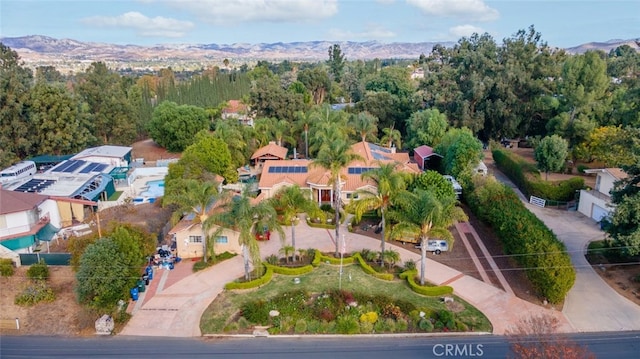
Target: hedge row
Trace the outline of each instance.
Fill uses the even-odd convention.
[[[249,289],[258,287],[266,284],[271,281],[274,272],[273,269],[267,266],[265,273],[263,276],[251,281],[247,282],[230,282],[225,285],[225,289],[229,290],[238,289]]]
[[[493,228],[502,243],[505,254],[512,255],[519,265],[524,268],[525,272],[535,288],[548,300],[553,303],[557,303],[563,300],[566,294],[574,284],[576,274],[564,245],[546,225],[527,209],[512,189],[507,186],[495,181],[487,181],[484,185],[476,188],[472,193],[468,193],[467,201],[472,211],[484,222]]]
[[[403,272],[399,275],[401,279],[406,279],[411,289],[416,293],[428,296],[438,296],[445,295],[453,293],[453,288],[450,286],[422,286],[415,282],[415,278],[417,274],[417,270],[408,270]]]
[[[365,261],[362,257],[360,253],[355,253],[353,256],[358,262],[361,267],[365,273],[369,274],[379,279],[385,280],[387,281],[391,281],[394,279],[394,275],[391,273],[382,273],[378,272]]]
[[[329,262],[329,264],[336,265],[342,264],[346,265],[349,264],[353,264],[356,260],[352,257],[353,256],[341,258],[343,259],[323,255],[323,254],[318,251],[316,251],[314,259],[312,262],[313,267],[314,266],[319,266],[321,262],[325,262],[323,263]]]
[[[508,176],[513,183],[527,196],[534,196],[546,199],[552,201],[570,201],[574,199],[576,191],[584,188],[584,180],[580,177],[575,177],[564,181],[552,182],[542,180],[540,174],[535,165],[525,161],[522,157],[514,153],[508,152],[501,149],[494,149],[492,152],[494,161],[501,172]]]
[[[271,268],[274,273],[285,275],[300,275],[305,274],[311,272],[315,268],[311,265],[308,265],[300,267],[286,267],[276,266],[266,263],[265,264],[266,268]]]

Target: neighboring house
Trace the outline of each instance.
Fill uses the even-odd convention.
[[[437,169],[441,160],[444,157],[441,155],[436,153],[432,147],[424,145],[414,148],[414,154],[413,158],[416,163],[420,169],[424,171],[428,169]]]
[[[296,184],[302,188],[311,190],[315,201],[320,204],[329,204],[333,195],[333,188],[330,171],[318,166],[312,165],[312,160],[269,160],[264,162],[263,168],[258,187],[261,192],[260,198],[270,198],[283,187]],[[351,147],[353,152],[359,155],[363,159],[354,161],[346,166],[341,173],[341,200],[347,204],[352,198],[353,193],[358,190],[368,188],[375,191],[374,182],[362,180],[361,174],[371,169],[379,167],[380,163],[396,163],[398,171],[414,173],[420,173],[419,169],[415,163],[410,163],[408,153],[396,153],[395,149],[382,147],[378,145],[366,142],[358,142]]]
[[[478,164],[474,169],[474,174],[478,174],[484,176],[486,176],[488,173],[488,169],[485,163],[481,160]]]
[[[614,207],[611,203],[611,197],[610,193],[614,186],[615,182],[627,177],[627,174],[619,168],[606,168],[602,169],[587,169],[584,173],[596,173],[596,181],[595,188],[591,190],[581,190],[578,208],[579,212],[593,219],[598,222],[610,215],[613,211]]]
[[[268,145],[262,147],[255,151],[251,158],[251,164],[254,166],[261,166],[265,161],[270,160],[283,160],[287,158],[288,149],[285,147],[277,145],[274,141],[270,141]]]
[[[73,160],[81,160],[88,162],[101,163],[116,167],[127,167],[131,163],[132,153],[132,147],[106,145],[86,149],[70,158]]]
[[[192,223],[193,215],[189,215],[169,231],[169,235],[171,235],[176,249],[176,256],[183,258],[199,258],[203,257],[203,240],[202,225],[199,223]],[[217,254],[227,251],[231,253],[241,254],[241,248],[238,241],[239,233],[230,229],[225,229],[213,240],[214,249]],[[210,234],[215,233],[218,227],[211,228]]]
[[[250,113],[250,108],[245,104],[238,100],[229,100],[227,106],[222,111],[221,119],[236,119],[240,122],[238,123],[249,126],[254,126],[253,118]]]
[[[411,76],[410,74],[411,79],[417,80],[418,79],[424,79],[424,70],[421,68],[417,68],[412,71]]]
[[[32,193],[15,192],[10,190],[0,189],[0,245],[16,253],[31,253],[39,241],[50,241],[62,226],[58,205],[56,201],[48,196]]]

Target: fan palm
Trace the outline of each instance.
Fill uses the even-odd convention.
[[[216,225],[222,228],[229,228],[239,232],[239,244],[241,244],[244,263],[245,277],[246,281],[250,279],[250,259],[255,269],[261,269],[261,259],[259,246],[256,237],[256,232],[261,230],[266,227],[270,230],[274,230],[278,233],[281,240],[284,238],[284,233],[276,218],[277,215],[275,209],[266,201],[253,204],[251,198],[245,193],[241,196],[235,196],[221,206],[221,210],[212,215],[207,219],[207,223],[211,225]]]
[[[447,240],[452,248],[453,237],[447,228],[459,221],[467,220],[466,214],[456,205],[457,201],[452,197],[438,198],[433,192],[418,189],[413,192],[404,191],[396,197],[397,207],[389,212],[389,218],[396,223],[390,233],[390,238],[397,239],[408,238],[419,238],[421,247],[420,281],[421,285],[425,285],[425,270],[427,242],[429,238],[435,237]]]
[[[403,177],[400,173],[395,170],[396,163],[382,163],[379,167],[366,172],[360,176],[364,179],[368,179],[373,181],[377,187],[375,191],[367,189],[356,191],[358,199],[353,201],[350,205],[354,211],[356,223],[360,221],[363,214],[368,211],[375,210],[380,210],[382,228],[381,253],[385,253],[386,227],[386,220],[385,216],[388,209],[393,204],[393,200],[396,194],[405,189],[405,185]]]
[[[339,254],[339,244],[340,240],[339,233],[341,198],[341,178],[340,174],[343,168],[351,162],[362,158],[359,155],[353,152],[349,144],[342,138],[338,137],[321,147],[317,157],[312,163],[313,166],[319,166],[330,171],[330,182],[333,187],[333,206],[335,213],[335,252],[336,258]]]
[[[218,192],[218,183],[211,181],[203,182],[193,179],[178,180],[182,183],[175,186],[176,190],[168,193],[163,199],[163,205],[170,205],[174,204],[178,206],[178,210],[174,213],[174,217],[182,217],[186,213],[194,215],[193,223],[202,225],[202,231],[203,259],[205,263],[209,254],[207,250],[208,234],[207,220],[209,216],[208,212],[213,203],[222,198],[224,194]],[[211,253],[215,257],[215,250],[212,245]]]

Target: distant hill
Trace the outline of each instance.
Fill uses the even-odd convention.
[[[170,44],[150,46],[126,45],[119,45],[102,43],[82,42],[70,39],[59,39],[38,35],[19,37],[8,37],[0,38],[1,42],[18,52],[24,60],[53,57],[69,60],[103,60],[124,61],[173,59],[177,60],[220,59],[227,58],[231,59],[304,60],[326,60],[328,48],[335,43],[340,44],[342,51],[349,60],[362,59],[417,58],[422,54],[429,54],[436,42],[406,43],[354,42],[349,41],[343,42],[318,41],[283,43],[270,43],[248,44],[244,43],[228,44]],[[443,46],[453,46],[451,42],[442,42]]]
[[[610,40],[606,42],[592,42],[565,49],[568,53],[578,54],[583,53],[590,50],[601,50],[607,53],[614,49],[623,45],[628,45],[635,50],[640,52],[640,38],[637,39],[623,40],[618,39],[614,40]]]

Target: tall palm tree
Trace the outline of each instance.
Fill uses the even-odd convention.
[[[244,261],[245,277],[246,281],[250,279],[250,259],[256,269],[260,269],[261,258],[259,246],[256,237],[256,232],[261,230],[266,227],[270,230],[275,230],[279,235],[280,239],[284,239],[284,233],[281,227],[277,221],[277,215],[275,210],[268,201],[263,201],[256,204],[252,204],[252,199],[244,192],[242,196],[236,196],[227,201],[221,206],[221,210],[210,216],[207,220],[207,225],[216,225],[222,228],[229,228],[239,232],[239,243],[242,247],[242,252]]]
[[[350,135],[354,134],[354,128],[348,124],[349,117],[346,112],[332,110],[329,105],[318,108],[312,112],[313,125],[310,128],[311,135],[310,144],[310,151],[313,153],[317,153],[324,144],[328,143],[339,137],[345,139],[343,140],[348,141]]]
[[[360,141],[364,142],[368,139],[374,141],[378,130],[377,124],[379,119],[368,112],[364,111],[352,116],[349,122],[350,124],[359,136]]]
[[[314,166],[319,166],[330,171],[330,181],[333,187],[333,206],[335,213],[335,257],[339,256],[339,243],[340,241],[339,232],[341,201],[341,178],[340,174],[343,168],[353,161],[362,158],[357,154],[352,151],[351,146],[342,138],[338,137],[325,143],[320,149],[316,158],[311,164]]]
[[[395,144],[396,148],[401,148],[401,132],[392,126],[388,128],[383,128],[383,135],[380,140],[380,144],[389,148],[391,148],[392,144]]]
[[[310,210],[317,206],[310,196],[311,194],[309,191],[303,192],[298,185],[282,187],[269,201],[273,207],[281,211],[284,218],[285,222],[291,221],[291,240],[294,253],[296,251],[295,236],[295,230],[297,217],[298,213],[305,212]]]
[[[276,120],[273,124],[273,136],[275,137],[276,143],[280,146],[284,146],[284,142],[288,143],[295,147],[296,145],[296,141],[294,137],[290,135],[291,133],[291,123],[286,120]]]
[[[208,234],[207,219],[210,217],[208,212],[213,203],[223,197],[223,194],[218,192],[218,183],[211,181],[203,182],[192,179],[185,180],[180,180],[182,183],[174,187],[178,190],[167,193],[163,199],[163,205],[170,205],[174,204],[178,206],[178,210],[174,214],[175,217],[182,217],[186,212],[194,215],[193,223],[202,225],[203,259],[205,263],[209,254],[207,250]],[[211,251],[213,256],[215,256],[215,249],[212,245]]]
[[[381,163],[379,167],[366,172],[361,175],[362,179],[368,179],[374,182],[377,188],[375,192],[369,189],[360,190],[356,192],[358,199],[353,201],[350,205],[353,208],[356,222],[360,221],[363,214],[368,211],[375,210],[380,210],[382,228],[381,253],[385,253],[386,227],[386,220],[385,216],[388,209],[393,204],[393,200],[396,194],[405,189],[405,184],[403,176],[396,170],[396,163]]]
[[[296,114],[296,120],[294,125],[296,130],[302,130],[304,134],[305,148],[305,158],[309,158],[309,140],[308,136],[309,132],[309,127],[313,121],[313,116],[311,111],[305,112],[301,111]]]
[[[452,245],[453,237],[447,228],[459,221],[465,221],[467,217],[460,207],[456,206],[457,201],[452,197],[439,198],[432,192],[418,189],[413,192],[404,191],[396,197],[397,208],[389,212],[389,218],[396,222],[390,233],[390,238],[397,239],[412,237],[420,238],[421,252],[420,281],[421,285],[425,285],[425,267],[427,242],[429,238],[434,237],[445,239]]]

